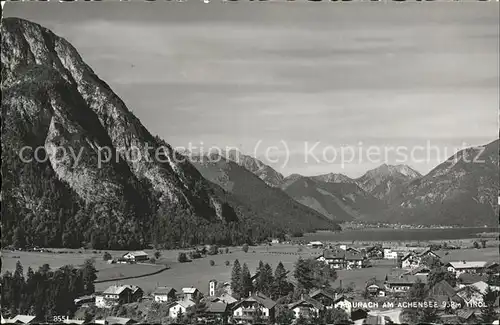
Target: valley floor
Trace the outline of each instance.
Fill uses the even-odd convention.
[[[168,286],[179,288],[193,286],[204,292],[208,290],[208,281],[214,279],[220,282],[230,281],[232,265],[237,258],[241,264],[246,263],[253,274],[261,260],[270,264],[274,269],[281,260],[287,270],[293,271],[293,265],[300,256],[304,258],[319,256],[323,250],[290,244],[276,244],[272,246],[251,246],[246,254],[240,247],[231,247],[228,253],[219,254],[198,259],[185,263],[178,263],[177,258],[179,252],[185,252],[189,250],[162,250],[160,258],[154,264],[108,264],[103,259],[104,251],[58,250],[48,253],[14,251],[2,251],[2,273],[6,271],[13,271],[18,260],[22,263],[25,273],[29,267],[36,269],[47,262],[53,270],[69,263],[75,266],[81,265],[86,259],[93,258],[98,272],[98,281],[107,281],[100,283],[96,283],[96,290],[105,290],[110,284],[109,280],[115,280],[112,284],[133,284],[141,287],[145,293],[151,292],[158,286]],[[332,286],[352,286],[357,291],[364,290],[365,282],[374,277],[381,280],[389,273],[396,268],[396,262],[392,260],[374,260],[370,268],[355,270],[337,270],[338,278]],[[488,247],[481,249],[464,249],[444,251],[437,251],[443,262],[462,260],[470,260],[499,261],[498,242],[488,241]],[[120,257],[127,252],[121,251],[109,251],[114,258]],[[121,280],[119,278],[141,276],[133,279]],[[153,256],[154,251],[146,249],[147,253]],[[211,259],[215,262],[215,266],[210,266]],[[161,271],[167,265],[168,269]],[[230,265],[225,266],[228,260]],[[56,253],[62,251],[66,253]],[[157,274],[147,275],[158,272]]]

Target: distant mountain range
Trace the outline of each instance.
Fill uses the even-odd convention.
[[[248,156],[244,160],[246,164],[239,164],[232,160],[214,153],[206,155],[191,155],[191,163],[197,168],[204,178],[216,184],[232,195],[246,206],[258,213],[258,215],[281,227],[297,232],[305,231],[315,229],[341,229],[334,223],[332,223],[330,219],[308,207],[300,204],[294,200],[280,189],[269,185],[258,176],[262,176],[261,169],[254,168],[258,163],[252,163],[252,158]],[[254,172],[242,166],[250,166]],[[236,156],[226,156],[234,158]]]
[[[464,149],[460,151],[433,169],[426,175],[412,180],[395,195],[391,199],[390,209],[380,214],[379,219],[393,222],[427,224],[437,224],[479,226],[485,225],[498,226],[499,167],[499,139],[486,145]]]
[[[287,178],[281,188],[289,195],[297,201],[318,211],[332,220],[339,221],[352,221],[358,219],[367,219],[374,209],[379,210],[385,208],[385,203],[362,189],[354,182],[341,183],[320,181],[313,177],[300,177],[294,176],[292,181]]]
[[[383,165],[368,171],[361,177],[354,179],[342,174],[333,173],[306,177],[296,173],[284,178],[279,186],[286,193],[298,202],[315,210],[332,220],[339,221],[385,222],[428,225],[433,224],[468,226],[498,225],[497,197],[499,192],[499,169],[498,165],[499,141],[497,140],[488,145],[462,150],[424,176],[407,165]],[[485,162],[471,162],[474,157]],[[251,157],[245,159],[250,162]],[[267,166],[267,170],[272,168]]]

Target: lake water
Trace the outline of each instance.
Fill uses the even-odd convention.
[[[308,241],[315,241],[313,240],[325,241],[400,241],[451,240],[473,238],[478,237],[477,233],[488,232],[498,232],[499,228],[490,227],[492,228],[466,228],[444,229],[392,229],[382,228],[355,230],[347,230],[336,233],[332,232],[321,231],[316,233],[306,234],[301,239]]]

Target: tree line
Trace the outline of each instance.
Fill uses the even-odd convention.
[[[19,261],[16,264],[16,268],[14,272],[6,271],[1,277],[2,290],[1,293],[2,304],[1,309],[3,317],[9,318],[19,314],[27,314],[35,316],[40,321],[53,320],[54,316],[65,316],[72,317],[77,308],[74,304],[74,299],[81,296],[91,294],[95,292],[94,281],[97,278],[93,260],[86,260],[82,267],[76,268],[71,265],[67,265],[53,271],[48,264],[44,264],[35,271],[29,266],[25,277],[23,267]]]

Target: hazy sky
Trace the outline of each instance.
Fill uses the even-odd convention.
[[[384,162],[385,158],[368,160],[357,153],[355,163],[341,164],[340,147],[350,145],[365,152],[370,145],[380,149],[401,146],[411,149],[431,143],[429,160],[423,151],[405,161],[389,153],[387,163],[406,163],[424,174],[451,154],[457,147],[484,144],[498,138],[499,82],[498,48],[499,44],[499,3],[247,3],[203,3],[191,0],[186,3],[153,2],[51,3],[6,3],[3,17],[18,16],[39,23],[71,42],[101,79],[106,81],[153,134],[158,134],[174,146],[235,146],[246,152],[264,158],[266,148],[271,147],[269,154],[276,162],[271,164],[285,174],[298,173],[306,175],[335,172],[358,176]],[[316,156],[306,155],[306,145],[310,148],[319,141],[312,153]]]

